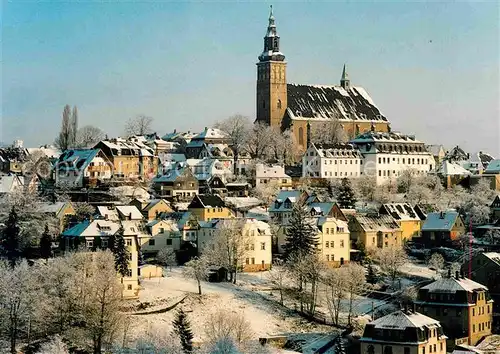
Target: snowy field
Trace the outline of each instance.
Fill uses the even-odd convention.
[[[266,273],[252,274],[238,274],[238,284],[234,285],[229,283],[202,283],[202,296],[197,295],[198,290],[196,282],[182,277],[182,267],[176,267],[169,271],[165,271],[166,277],[142,281],[143,289],[140,294],[139,302],[147,302],[161,306],[176,302],[186,295],[189,295],[180,306],[187,312],[195,336],[194,341],[203,341],[205,337],[204,329],[205,323],[216,311],[220,310],[243,314],[255,338],[264,337],[288,333],[317,332],[324,332],[332,329],[325,326],[310,324],[299,317],[283,309],[274,301],[270,301],[260,294],[258,290],[269,289]],[[164,313],[132,316],[129,334],[130,342],[134,341],[149,334],[162,333],[170,333],[172,329],[172,323],[176,311],[172,310]]]

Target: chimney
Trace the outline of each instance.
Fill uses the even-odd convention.
[[[463,280],[465,278],[464,273],[464,272],[462,269],[460,272],[460,276]]]
[[[178,130],[174,129],[174,133],[177,133],[177,131]]]
[[[459,271],[456,271],[455,273],[455,277],[458,281],[460,277],[459,276]]]
[[[132,212],[130,212],[129,215],[129,220],[132,220]]]
[[[208,127],[205,127],[204,130],[205,132],[208,131]]]

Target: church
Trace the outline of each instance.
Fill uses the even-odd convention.
[[[264,50],[258,58],[257,69],[256,110],[256,121],[264,122],[269,125],[291,130],[300,150],[305,151],[307,147],[307,130],[310,123],[310,129],[314,129],[315,125],[334,119],[338,120],[349,139],[353,139],[358,135],[368,131],[390,132],[390,122],[380,111],[366,91],[361,87],[351,85],[345,64],[341,76],[340,85],[308,85],[287,83],[285,55],[280,51],[280,38],[277,32],[273,11],[271,7],[267,32],[264,38]]]

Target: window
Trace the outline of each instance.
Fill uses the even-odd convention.
[[[326,261],[329,261],[329,255],[326,255]]]
[[[344,240],[340,240],[340,248],[344,248]]]
[[[131,269],[127,269],[127,275],[128,277],[132,277],[132,270]]]
[[[127,257],[129,261],[132,261],[132,253],[128,253]]]
[[[443,351],[443,344],[441,341],[440,346],[440,350]]]
[[[255,258],[252,257],[251,260],[251,264],[255,264]]]
[[[166,242],[167,245],[172,245],[172,239],[167,239]]]
[[[303,128],[301,127],[299,127],[298,131],[298,135],[299,145],[304,145],[304,138],[303,134],[304,136]]]
[[[261,250],[265,250],[265,242],[261,242],[260,244],[261,248]]]
[[[128,246],[132,246],[132,240],[128,239],[126,241],[126,245]]]
[[[335,248],[334,245],[334,241],[331,241],[330,244],[331,248]]]
[[[367,349],[367,354],[374,354],[375,352],[374,347],[373,345],[369,345]]]
[[[278,99],[277,104],[277,108],[280,109],[282,108],[282,104],[280,99]]]
[[[102,248],[107,248],[108,246],[108,241],[107,239],[103,239],[101,242]]]
[[[93,246],[93,240],[89,240],[86,242],[87,248],[92,248]]]
[[[472,328],[473,326],[473,333],[475,333],[475,324],[473,324]]]
[[[433,344],[433,351],[436,352],[436,344]]]
[[[249,258],[246,258],[245,262],[247,265],[251,262],[249,262]]]
[[[325,248],[329,248],[329,241],[326,241],[325,244]]]
[[[127,290],[132,290],[132,285],[130,284],[127,285]]]
[[[472,311],[472,315],[475,316],[475,310],[473,307]]]

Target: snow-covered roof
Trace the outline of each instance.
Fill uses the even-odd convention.
[[[287,114],[293,119],[334,119],[352,121],[387,121],[387,119],[381,112],[367,92],[361,87],[353,86],[346,89],[341,86],[325,85],[307,85],[287,84]]]
[[[486,257],[492,261],[500,266],[500,253],[496,252],[485,252],[481,254]]]
[[[486,174],[499,174],[500,172],[500,159],[496,159],[489,162],[488,166],[484,172]]]
[[[68,171],[81,171],[85,169],[99,153],[101,149],[76,149],[72,150],[68,150],[61,154],[56,164],[57,168],[61,169],[62,168]]]
[[[463,149],[458,146],[456,146],[447,152],[444,158],[446,160],[453,163],[461,163],[461,162],[469,160],[470,156],[470,154],[466,153]]]
[[[312,144],[312,148],[316,150],[317,154],[321,157],[329,158],[338,157],[352,156],[357,157],[361,157],[361,154],[357,147],[351,144]]]
[[[420,219],[413,207],[408,203],[386,203],[388,204],[383,204],[382,208],[390,215],[396,220],[409,221],[407,220],[419,221]]]
[[[193,137],[192,140],[196,140],[215,139],[228,139],[229,135],[225,132],[219,129],[215,128],[207,128],[202,132]]]
[[[57,159],[61,155],[61,151],[54,146],[49,145],[45,145],[38,148],[28,148],[26,149],[30,155],[34,153],[39,152],[43,153],[47,158],[52,159]]]
[[[88,219],[74,226],[63,232],[63,236],[74,237],[88,237],[107,236],[114,235],[118,230],[121,225],[117,222],[110,220],[104,220],[101,219],[90,222]]]
[[[413,144],[422,144],[424,143],[418,140],[412,135],[403,134],[398,132],[380,132],[368,131],[356,137],[355,139],[351,140],[351,143],[358,144],[362,144],[378,142],[382,142],[404,144],[410,143]],[[425,151],[425,145],[424,148]]]
[[[426,316],[417,312],[405,312],[400,310],[387,315],[382,317],[369,323],[378,329],[398,329],[403,330],[407,328],[412,328],[435,327],[440,326],[439,321],[432,318]]]
[[[302,192],[297,190],[283,190],[278,193],[278,195],[275,200],[270,206],[269,211],[273,212],[277,212],[290,211],[293,207],[293,203],[300,198]],[[290,208],[286,208],[287,200],[291,203]]]
[[[430,292],[447,293],[466,290],[465,291],[469,292],[481,290],[488,290],[487,287],[474,281],[467,278],[446,277],[437,280],[421,288],[423,290],[427,290]]]
[[[484,168],[487,168],[491,161],[495,160],[495,159],[491,154],[480,151],[478,154],[478,158],[479,160],[482,164]]]
[[[114,207],[110,206],[97,206],[97,209],[98,213],[102,218],[113,221],[117,221],[119,220],[119,216],[117,211]]]
[[[461,166],[461,165],[444,160],[441,164],[437,170],[437,173],[442,175],[449,176],[457,175],[462,176],[470,175],[472,173]]]
[[[69,204],[72,204],[69,202],[64,202],[60,201],[62,202],[50,203],[44,203],[40,204],[39,211],[43,213],[47,213],[58,214],[63,208]]]
[[[364,215],[358,214],[353,217],[358,221],[358,222],[364,231],[374,231],[389,232],[401,229],[391,216],[387,215],[371,214]]]
[[[451,230],[455,224],[459,216],[458,212],[454,211],[445,211],[441,212],[435,212],[427,214],[427,217],[422,227],[421,231],[437,231],[435,230],[447,231]]]
[[[273,165],[257,164],[256,167],[256,178],[291,178],[285,173],[284,166],[280,165]]]
[[[226,204],[227,204],[232,207],[237,208],[251,208],[262,205],[263,203],[260,199],[253,197],[226,197],[225,200]]]
[[[134,155],[146,157],[154,156],[154,150],[150,147],[145,144],[142,139],[129,139],[115,138],[117,139],[103,140],[95,146],[98,147],[102,144],[110,149],[114,155],[125,155],[121,153],[123,150],[127,150],[132,151]]]
[[[123,205],[119,206],[116,206],[116,209],[123,220],[125,218],[129,218],[132,220],[140,220],[144,219],[142,214],[136,206],[130,205]]]

